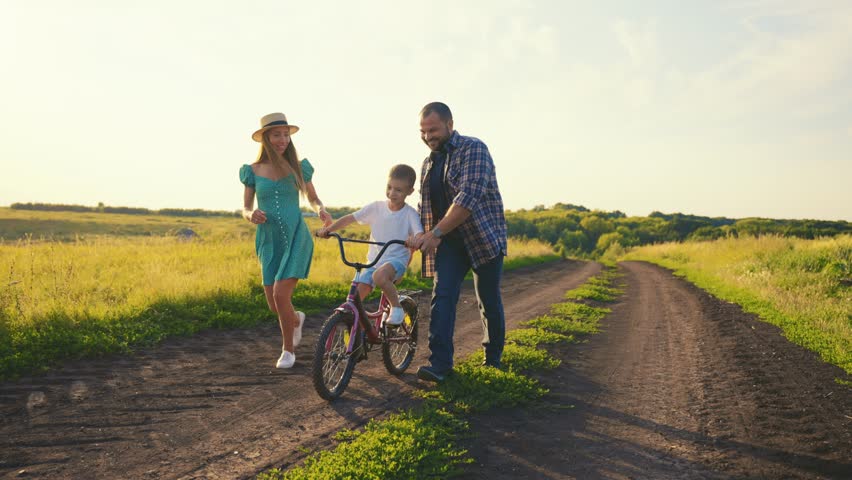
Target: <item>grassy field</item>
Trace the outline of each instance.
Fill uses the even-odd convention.
[[[104,235],[140,237],[154,237],[172,235],[183,228],[190,228],[203,237],[220,239],[234,236],[247,238],[253,234],[253,225],[234,217],[176,217],[157,215],[138,215],[17,210],[8,208],[0,208],[0,245],[13,244],[20,240],[51,241],[74,241],[78,239]]]
[[[155,343],[170,335],[185,335],[210,327],[243,327],[274,320],[264,300],[254,248],[253,226],[239,218],[191,218],[81,213],[28,212],[0,209],[0,223],[16,233],[0,241],[0,379],[43,369],[64,359],[129,351],[138,346]],[[341,263],[336,241],[316,239],[310,278],[299,285],[294,302],[300,310],[318,311],[342,300],[354,271]],[[534,262],[557,258],[550,247],[537,241],[512,241],[506,269]],[[419,277],[420,263],[417,256],[404,280],[402,288],[429,288],[430,284]],[[364,258],[367,245],[348,244],[347,258]],[[183,240],[173,234],[178,230],[189,227],[199,235],[195,240]],[[349,228],[348,235],[363,237],[368,233],[366,227]],[[317,226],[316,219],[308,219],[311,229]]]
[[[806,240],[767,236],[756,238],[724,239],[710,242],[671,244],[663,244],[638,248],[626,254],[622,259],[650,261],[671,269],[703,289],[722,299],[739,304],[746,310],[781,328],[788,339],[820,354],[825,361],[839,366],[852,374],[852,236],[846,235],[828,239]]]

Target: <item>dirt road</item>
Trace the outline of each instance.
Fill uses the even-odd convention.
[[[565,361],[556,371],[540,376],[552,392],[543,402],[528,408],[489,413],[473,422],[478,439],[469,446],[475,461],[461,478],[494,479],[536,478],[549,479],[725,479],[852,478],[852,394],[849,387],[836,384],[835,378],[849,378],[841,369],[822,363],[816,355],[786,341],[776,328],[743,313],[739,307],[718,300],[657,266],[631,262],[621,264],[627,289],[603,323],[603,331],[582,344],[560,348],[555,352]]]
[[[331,435],[342,428],[357,428],[372,419],[411,405],[410,392],[419,385],[413,373],[427,356],[425,323],[414,368],[398,379],[387,374],[377,354],[359,365],[342,401],[330,404],[317,397],[310,380],[309,356],[324,315],[314,315],[306,323],[304,344],[297,351],[297,366],[287,372],[272,368],[280,350],[280,336],[275,326],[229,331],[210,331],[188,338],[171,340],[133,356],[74,362],[48,375],[0,385],[0,475],[15,478],[238,478],[251,476],[267,468],[289,465],[304,459],[308,451],[331,447]],[[600,270],[597,264],[565,261],[507,272],[503,287],[508,326],[547,312],[551,304],[560,301],[563,294]],[[464,356],[480,347],[481,325],[471,287],[468,283],[461,298],[456,337],[457,355]],[[427,312],[428,294],[421,299],[421,311]]]

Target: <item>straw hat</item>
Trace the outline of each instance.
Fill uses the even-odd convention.
[[[272,113],[264,116],[260,119],[261,128],[252,134],[252,139],[257,142],[261,142],[263,133],[267,130],[272,128],[285,126],[289,127],[289,134],[293,134],[299,130],[298,126],[288,124],[285,113]]]

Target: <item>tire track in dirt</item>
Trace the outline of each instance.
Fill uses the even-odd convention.
[[[834,382],[834,378],[848,378],[840,368],[822,362],[816,354],[788,342],[777,329],[736,306],[717,299],[659,267],[645,263],[627,262],[621,264],[626,290],[602,323],[602,332],[589,338],[586,344],[558,347],[555,352],[565,361],[557,370],[540,376],[552,393],[535,408],[503,411],[473,422],[480,440],[473,443],[470,451],[478,463],[461,478],[553,478],[606,479],[645,478],[663,479],[796,478],[852,478],[852,391]]]
[[[413,371],[427,358],[428,292],[419,298],[422,326],[417,358],[406,374],[393,378],[383,367],[379,350],[374,350],[367,361],[359,363],[354,377],[341,400],[330,404],[317,397],[310,379],[310,357],[324,314],[309,317],[302,346],[297,349],[297,365],[288,372],[272,368],[280,350],[280,336],[275,325],[240,330],[206,331],[188,338],[169,339],[156,348],[145,349],[134,355],[73,362],[43,377],[29,378],[0,385],[0,474],[15,478],[22,469],[26,478],[236,478],[251,476],[266,468],[291,465],[305,458],[310,450],[330,448],[334,443],[330,436],[342,428],[358,428],[372,419],[415,404],[409,395],[419,385]],[[547,311],[567,291],[601,270],[598,264],[572,261],[560,261],[511,271],[504,274],[503,289],[508,328]],[[481,347],[481,322],[470,282],[466,282],[460,302],[456,333],[456,353],[460,358]]]

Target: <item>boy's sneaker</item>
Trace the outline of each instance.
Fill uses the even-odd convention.
[[[276,368],[285,369],[290,368],[294,365],[295,361],[295,354],[285,350],[282,353],[277,362]]]
[[[293,337],[294,348],[299,345],[302,337],[302,331],[306,317],[304,313],[300,311],[296,311],[297,316],[299,320],[299,325],[294,328]]]
[[[385,320],[385,324],[389,326],[398,326],[402,324],[404,320],[405,314],[403,307],[392,307],[390,313]]]

